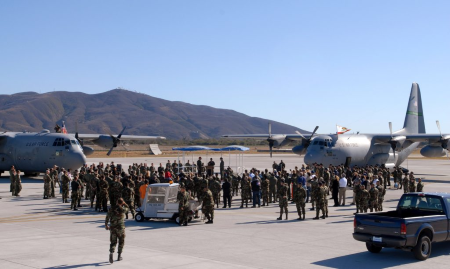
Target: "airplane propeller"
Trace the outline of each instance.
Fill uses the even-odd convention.
[[[310,144],[315,134],[319,127],[320,126],[316,126],[310,137],[306,142],[305,144],[305,148],[307,148]]]
[[[120,141],[120,139],[122,135],[126,128],[126,126],[125,126],[122,131],[121,131],[117,137],[112,136],[114,135],[109,134],[113,141],[113,145],[108,152],[107,154],[109,157],[111,153],[115,147],[117,147]]]
[[[75,137],[82,147],[83,147],[83,139],[82,141],[79,137],[78,130],[78,124],[76,121],[76,130]]]
[[[389,142],[393,151],[394,155],[394,160],[396,156],[395,150],[396,151],[397,146],[397,142],[393,140],[394,136],[393,138],[392,126],[392,122],[389,122],[389,127],[390,131],[391,139]]]
[[[440,140],[442,148],[444,148],[444,149],[446,153],[446,156],[449,160],[449,157],[447,148],[448,144],[448,140],[444,139],[443,135],[442,137],[441,127],[440,129],[440,124],[439,120],[436,120],[436,124],[438,128],[441,138]]]

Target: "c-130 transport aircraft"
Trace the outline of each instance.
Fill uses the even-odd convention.
[[[35,175],[55,165],[62,168],[74,170],[79,168],[86,163],[86,155],[92,154],[94,150],[91,147],[83,146],[82,141],[89,140],[95,144],[110,149],[107,155],[110,155],[113,149],[119,145],[120,141],[129,140],[138,140],[165,139],[165,137],[159,136],[147,136],[121,135],[126,130],[124,128],[118,136],[99,134],[78,134],[52,133],[48,130],[44,130],[38,133],[34,132],[6,132],[0,133],[0,173],[9,170],[13,164],[16,169],[20,170],[27,175]]]
[[[272,147],[278,148],[286,144],[291,141],[299,141],[300,144],[291,149],[293,152],[300,155],[304,155],[304,160],[305,164],[321,163],[325,166],[343,164],[349,166],[384,165],[388,168],[392,168],[396,166],[400,166],[407,158],[418,146],[422,142],[428,144],[422,148],[420,152],[424,157],[440,157],[448,155],[450,135],[446,134],[442,135],[440,129],[440,123],[436,121],[440,134],[426,134],[420,90],[418,83],[413,83],[409,99],[403,128],[395,132],[392,132],[392,125],[389,121],[390,134],[333,134],[325,135],[316,133],[318,126],[315,129],[312,134],[304,136],[298,132],[295,134],[271,134],[271,127],[269,122],[269,134],[228,135],[222,137],[265,139],[269,142],[270,151],[272,156]]]

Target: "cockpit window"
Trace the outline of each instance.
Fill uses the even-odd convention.
[[[56,138],[53,144],[53,146],[64,146],[64,140],[61,138]]]
[[[77,145],[76,141],[74,140],[70,140],[71,144],[73,145]]]
[[[318,141],[314,141],[313,144],[313,145],[317,145],[318,143]]]
[[[319,145],[322,146],[324,145],[324,142],[323,141],[319,141]]]

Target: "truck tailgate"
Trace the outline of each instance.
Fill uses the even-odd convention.
[[[374,235],[375,236],[401,236],[400,232],[402,220],[401,218],[397,218],[384,216],[379,216],[372,214],[359,214],[355,216],[356,220],[356,226],[355,232]]]

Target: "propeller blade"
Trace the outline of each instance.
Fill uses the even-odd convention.
[[[442,138],[441,127],[440,129],[440,124],[439,120],[436,120],[436,124],[438,129],[441,136]]]
[[[114,148],[114,147],[115,146],[111,147],[107,154],[107,156],[111,156],[110,155]]]
[[[120,139],[122,135],[126,128],[126,126],[124,126],[124,127],[120,133],[117,138]]]
[[[392,122],[389,122],[389,126],[390,132],[391,138],[392,136]]]
[[[271,126],[272,128],[271,123],[270,121],[268,124],[268,127],[269,137],[272,137],[272,135],[271,132],[272,134],[271,129],[272,129]]]
[[[307,139],[297,130],[295,132],[300,135],[303,139]]]
[[[312,134],[311,133],[310,141],[318,129],[319,127],[320,126],[316,126]]]
[[[271,145],[269,145],[270,151],[270,156],[272,159],[272,150],[273,146]]]

